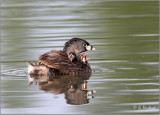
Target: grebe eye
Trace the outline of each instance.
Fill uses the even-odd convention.
[[[83,46],[86,47],[87,46],[84,42]]]

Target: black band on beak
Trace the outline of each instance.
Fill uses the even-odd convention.
[[[96,49],[92,46],[91,45],[91,50],[95,50]]]

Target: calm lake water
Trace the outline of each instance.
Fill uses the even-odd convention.
[[[158,11],[159,3],[155,1],[139,1],[135,2],[127,1],[86,1],[66,1],[44,0],[4,0],[0,3],[2,4],[1,13],[2,17],[1,26],[1,113],[6,114],[56,114],[109,114],[107,115],[124,113],[129,114],[158,114],[159,96],[158,48],[158,42],[159,38],[158,29],[158,22],[159,16]],[[26,75],[27,61],[36,61],[38,56],[48,51],[56,49],[61,50],[63,47],[65,42],[74,37],[79,37],[87,40],[90,44],[94,45],[97,50],[87,52],[88,57],[90,58],[89,62],[93,70],[93,74],[91,75],[90,79],[86,81],[88,85],[88,90],[94,90],[97,92],[91,96],[95,98],[90,98],[84,103],[77,105],[67,103],[66,95],[63,91],[56,94],[55,93],[42,88],[39,84],[34,83],[30,86]],[[62,83],[62,88],[67,87]],[[56,87],[54,90],[59,91]]]

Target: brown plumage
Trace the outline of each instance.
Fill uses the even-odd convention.
[[[57,50],[53,50],[51,51],[46,53],[40,56],[38,60],[39,62],[45,65],[48,65],[46,66],[53,69],[51,70],[55,69],[59,70],[59,73],[66,74],[77,74],[89,72],[90,74],[91,70],[91,69],[88,63],[89,62],[83,63],[81,59],[79,59],[80,57],[79,55],[74,61],[70,61],[66,53],[62,51]]]
[[[91,45],[86,41],[82,39],[78,38],[72,38],[72,39],[65,43],[65,45],[63,51],[59,50],[53,50],[46,53],[42,55],[38,58],[38,62],[41,64],[35,65],[30,64],[28,65],[32,67],[32,69],[28,68],[28,70],[34,70],[32,71],[28,71],[28,74],[36,74],[37,72],[38,76],[40,73],[54,74],[52,73],[63,75],[61,74],[70,75],[75,75],[83,73],[91,73],[91,69],[86,59],[85,62],[83,57],[83,61],[80,54],[78,53],[84,52],[88,50],[94,50],[93,46],[89,46]],[[38,72],[44,70],[42,69],[38,69],[40,70],[38,71],[36,70],[42,66],[46,66],[45,71],[47,72]],[[73,57],[71,60],[70,57]],[[47,67],[48,70],[46,70]]]

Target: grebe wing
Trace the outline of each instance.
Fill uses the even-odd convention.
[[[40,56],[38,60],[39,62],[51,68],[59,69],[63,69],[61,68],[65,67],[71,63],[67,55],[64,51],[54,50],[51,51],[46,53]]]

